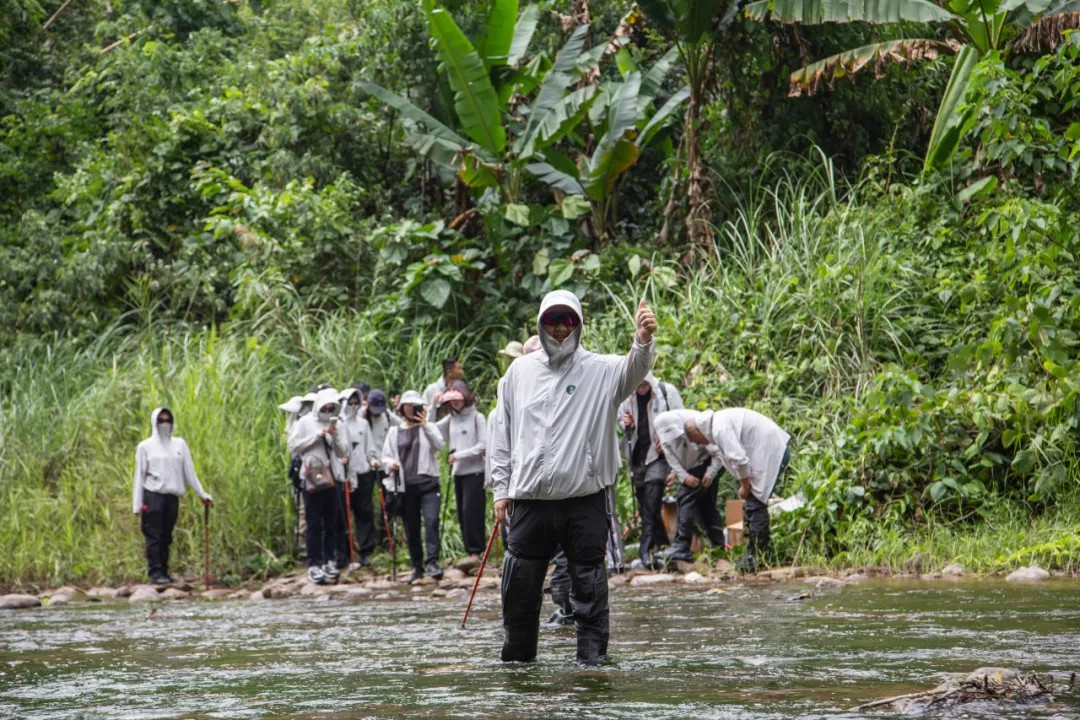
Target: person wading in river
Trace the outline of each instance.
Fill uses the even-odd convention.
[[[145,552],[150,580],[153,585],[166,585],[175,582],[168,572],[169,550],[178,513],[179,498],[186,493],[185,485],[190,485],[205,506],[212,506],[212,498],[202,487],[196,473],[189,448],[183,438],[172,436],[176,418],[168,407],[161,407],[154,410],[151,416],[152,435],[137,446],[133,493],[133,513],[140,517],[140,524],[145,540]]]
[[[598,664],[606,660],[609,634],[608,591],[605,552],[609,529],[607,495],[615,481],[619,461],[616,431],[617,409],[622,399],[630,395],[651,369],[656,318],[642,300],[637,310],[635,339],[627,356],[598,355],[580,348],[583,315],[580,300],[570,291],[553,291],[543,299],[538,316],[539,335],[545,352],[524,356],[511,364],[504,378],[493,442],[492,475],[497,522],[510,522],[502,586],[504,637],[501,660],[532,662],[536,657],[543,583],[549,561],[559,544],[567,555],[571,584],[571,600],[577,632],[577,661],[584,664]]]

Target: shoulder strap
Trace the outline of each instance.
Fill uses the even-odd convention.
[[[667,393],[665,385],[667,384],[662,381],[658,381],[658,385],[660,389],[663,396],[666,410],[670,410],[670,404]]]

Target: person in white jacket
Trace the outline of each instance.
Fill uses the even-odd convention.
[[[392,490],[383,484],[386,477],[382,462],[383,458],[382,452],[386,436],[392,426],[398,426],[403,422],[400,416],[388,410],[387,394],[381,389],[375,387],[368,394],[362,416],[368,427],[369,436],[368,449],[368,464],[371,483],[374,488],[380,488],[380,492]],[[381,510],[374,515],[376,544],[388,549],[388,531],[383,522],[383,516]],[[396,506],[396,493],[379,500],[386,503],[385,509],[388,517],[400,515],[400,508]]]
[[[289,451],[301,458],[300,478],[307,525],[305,539],[309,581],[318,584],[336,581],[340,575],[334,559],[337,547],[336,528],[341,512],[336,485],[345,480],[341,459],[349,456],[348,432],[338,423],[339,393],[331,387],[317,392],[312,411],[296,422],[288,440]]]
[[[450,414],[437,423],[449,450],[448,460],[452,469],[456,506],[463,545],[468,554],[477,556],[484,551],[487,536],[486,527],[486,496],[484,488],[484,475],[487,434],[487,421],[483,414],[477,412],[475,398],[471,390],[463,380],[455,380],[441,396],[441,403],[450,406]]]
[[[526,355],[512,363],[505,374],[493,443],[492,474],[496,520],[509,523],[502,589],[504,638],[501,660],[532,662],[536,656],[543,583],[548,563],[559,545],[566,554],[571,578],[571,600],[577,632],[577,661],[586,665],[606,662],[609,633],[608,591],[605,552],[609,531],[609,496],[619,463],[616,430],[617,408],[651,370],[656,319],[642,299],[636,316],[636,336],[627,356],[598,355],[580,348],[583,314],[579,298],[567,291],[553,291],[543,298],[537,320],[538,333],[545,352]]]
[[[186,486],[190,486],[205,506],[212,506],[212,498],[201,486],[188,445],[182,438],[174,436],[175,416],[168,407],[158,407],[151,414],[151,435],[137,446],[133,485],[133,513],[140,517],[140,524],[145,542],[145,554],[151,583],[157,585],[173,584],[174,580],[169,574],[169,551],[178,514],[179,500],[186,492]]]
[[[623,430],[625,454],[638,507],[641,525],[639,544],[639,560],[645,568],[654,567],[653,548],[668,545],[668,539],[661,515],[661,506],[665,485],[670,469],[660,449],[655,421],[656,416],[669,410],[683,408],[683,402],[677,389],[672,384],[661,382],[651,372],[639,385],[634,394],[622,403],[619,409],[620,424]]]
[[[738,569],[747,572],[753,572],[763,554],[768,551],[770,543],[770,523],[768,511],[768,501],[790,459],[790,435],[768,417],[747,408],[730,408],[715,412],[707,410],[685,420],[686,436],[699,447],[703,445],[716,464],[720,464],[738,480],[738,497],[745,501],[744,515],[747,543],[747,552]]]
[[[694,561],[690,546],[696,525],[700,527],[715,546],[724,547],[723,521],[717,508],[718,486],[714,481],[722,469],[720,462],[712,458],[704,447],[694,444],[688,437],[684,427],[685,422],[697,415],[694,410],[681,409],[660,413],[655,419],[656,430],[665,460],[669,464],[671,479],[680,483],[676,496],[678,517],[676,534],[671,545],[662,555],[665,560]]]
[[[422,578],[425,572],[437,581],[442,578],[443,572],[439,565],[440,544],[439,513],[441,501],[437,452],[444,446],[443,437],[434,423],[428,423],[428,413],[418,392],[410,390],[403,394],[398,409],[405,421],[402,425],[389,428],[383,448],[383,465],[390,474],[394,492],[403,492],[402,512],[413,573],[408,582],[412,583]]]
[[[342,485],[343,491],[340,500],[341,508],[352,511],[352,540],[356,551],[357,567],[371,567],[370,555],[374,552],[376,540],[374,520],[373,495],[375,476],[370,465],[371,443],[371,427],[364,417],[365,406],[362,390],[357,387],[358,383],[342,394],[342,423],[347,435],[350,450],[346,467],[347,483]],[[338,526],[339,534],[337,562],[339,567],[350,560],[349,546],[348,518]],[[344,489],[347,485],[349,493],[348,503],[344,502]]]

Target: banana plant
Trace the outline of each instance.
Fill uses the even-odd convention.
[[[658,109],[653,110],[654,102],[666,77],[677,60],[677,51],[674,47],[645,72],[641,72],[627,52],[616,58],[623,79],[604,83],[595,88],[587,119],[592,132],[598,138],[590,153],[580,153],[576,161],[552,146],[544,150],[544,161],[527,164],[526,170],[550,186],[570,196],[581,196],[588,200],[593,230],[598,238],[605,239],[616,213],[617,185],[622,175],[634,165],[641,153],[670,123],[690,94],[689,86],[685,85],[672,94]]]
[[[948,0],[939,5],[929,0],[758,0],[746,6],[746,13],[751,19],[803,24],[859,22],[886,24],[908,23],[947,24],[953,36],[945,40],[930,38],[906,38],[876,43],[845,51],[802,68],[791,74],[789,95],[814,94],[822,84],[830,85],[838,78],[853,76],[869,66],[876,72],[889,63],[908,63],[935,59],[944,54],[956,54],[956,59],[936,116],[924,162],[925,169],[943,165],[952,158],[970,124],[970,112],[958,112],[967,94],[972,72],[979,60],[990,51],[1032,52],[1054,47],[1061,40],[1064,30],[1080,28],[1080,0]]]

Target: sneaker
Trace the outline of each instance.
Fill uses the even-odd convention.
[[[156,586],[163,586],[172,584],[172,580],[168,576],[162,575],[155,575],[150,577],[150,584]]]
[[[177,581],[170,575],[166,574],[165,577],[169,584],[176,584]]]
[[[441,580],[444,575],[443,570],[434,562],[428,562],[426,569],[426,574],[430,577],[437,581]]]
[[[574,625],[574,618],[573,614],[565,614],[560,607],[556,609],[547,620],[541,623],[540,627],[546,629],[551,629]]]
[[[309,581],[316,584],[325,584],[326,580],[325,574],[321,568],[317,566],[310,566],[307,571],[307,576]]]
[[[368,568],[372,567],[372,563],[370,557],[371,556],[362,555],[359,560],[359,566],[362,568]]]
[[[329,582],[336,582],[339,578],[341,574],[334,561],[328,561],[321,569]]]

